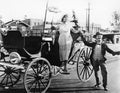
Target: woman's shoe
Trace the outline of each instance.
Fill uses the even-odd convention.
[[[66,70],[61,70],[63,71],[59,73],[64,74],[68,74],[66,75],[71,74]]]
[[[74,65],[74,62],[70,61],[69,63],[70,65]]]

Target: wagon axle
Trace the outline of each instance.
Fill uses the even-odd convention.
[[[11,68],[7,68],[7,70],[6,68],[4,72],[9,75],[12,74],[13,70]]]
[[[87,61],[84,61],[83,65],[85,66],[89,66],[91,64]]]
[[[41,74],[37,74],[34,76],[35,80],[40,81],[38,80],[44,79],[44,76]]]

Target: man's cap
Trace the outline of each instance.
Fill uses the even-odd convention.
[[[78,25],[74,25],[73,28],[80,28],[80,26]]]
[[[103,35],[99,32],[95,32],[97,33],[92,37],[95,38],[97,37],[95,36],[101,35]]]
[[[75,20],[71,20],[71,22],[78,23],[78,20],[74,19]]]

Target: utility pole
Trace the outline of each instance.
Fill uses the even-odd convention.
[[[88,8],[86,10],[86,27],[87,33],[91,34],[90,33],[90,9],[91,11],[90,7],[90,3],[88,3]],[[88,38],[88,40],[91,40],[91,35],[89,35]]]
[[[90,3],[88,3],[88,8],[86,10],[86,27],[88,34],[90,31]]]
[[[87,8],[88,12],[88,28],[87,29],[89,34],[90,30],[90,3],[88,3],[88,10]]]
[[[86,9],[86,29],[88,32],[88,9]]]
[[[47,13],[48,9],[48,4],[49,0],[47,0],[46,7],[44,20],[43,25],[43,33],[44,33],[46,22]]]

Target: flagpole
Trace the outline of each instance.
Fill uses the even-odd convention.
[[[44,33],[46,21],[47,14],[48,6],[48,1],[50,0],[47,0],[46,7],[44,20],[43,25],[43,33]]]

